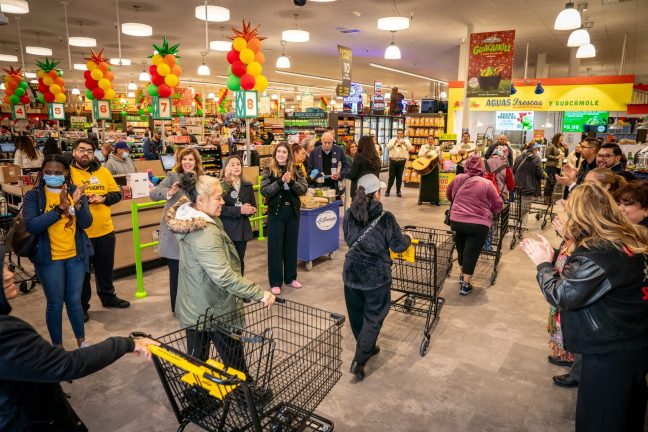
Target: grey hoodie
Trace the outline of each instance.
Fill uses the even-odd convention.
[[[104,165],[112,175],[123,175],[137,172],[136,168],[133,161],[129,156],[121,160],[114,154],[111,154],[107,160]]]

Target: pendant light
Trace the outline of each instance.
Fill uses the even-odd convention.
[[[97,44],[96,39],[88,37],[82,36],[75,36],[71,37],[68,37],[68,43],[70,46],[81,47],[96,47]],[[82,21],[79,21],[80,30],[80,34],[83,35]]]
[[[393,10],[394,16],[385,17],[377,19],[377,27],[379,30],[390,31],[398,31],[408,29],[410,24],[410,19],[402,16],[401,17],[396,5],[395,0],[392,0],[393,6]]]
[[[48,48],[35,46],[26,46],[24,51],[28,54],[43,56],[52,56],[52,50]]]
[[[229,9],[219,6],[213,6],[205,4],[203,5],[195,6],[195,18],[209,22],[224,22],[229,21],[230,17],[230,13]]]
[[[78,87],[77,87],[75,83],[75,87],[71,90],[71,94],[74,95],[80,95],[80,91]]]
[[[198,17],[200,8],[202,11],[205,23],[205,51],[201,52],[202,58],[202,63],[197,70],[197,74],[201,76],[206,76],[210,75],[210,71],[209,67],[205,64],[205,57],[209,52],[210,46],[209,48],[208,30],[209,14],[210,12],[207,0],[204,0],[204,5],[196,8],[196,17],[200,18]],[[227,19],[222,21],[229,20],[229,10],[225,9],[227,10]]]
[[[147,37],[152,35],[153,31],[152,27],[148,25],[137,22],[138,12],[140,6],[134,4],[133,6],[135,13],[135,22],[122,23],[121,28],[122,33],[130,36],[141,37]]]
[[[591,58],[596,57],[596,49],[594,45],[590,43],[590,44],[583,45],[579,47],[576,54],[576,58],[582,59],[587,58]]]
[[[132,77],[131,76],[131,81],[128,85],[127,89],[130,91],[132,91],[137,90],[137,86],[132,79]]]
[[[384,56],[385,59],[396,60],[401,59],[401,52],[399,47],[395,45],[394,37],[396,32],[392,30],[392,40],[390,45],[386,48]]]
[[[73,64],[73,69],[75,70],[86,71],[87,69],[87,68],[86,64],[80,63],[76,64]]]
[[[130,98],[135,98],[135,93],[134,91],[130,91],[127,93],[127,97]]]
[[[138,76],[139,81],[143,81],[146,82],[150,81],[150,76],[147,71],[146,68],[146,61],[142,61],[143,69],[141,73],[140,71],[139,78]]]
[[[0,61],[11,62],[18,62],[18,57],[14,55],[2,54],[0,54]]]
[[[299,14],[294,14],[295,24],[296,28],[289,30],[284,30],[282,33],[282,40],[287,42],[300,43],[308,42],[310,37],[309,32],[301,29],[299,25],[298,18]]]
[[[222,52],[229,52],[232,48],[232,41],[226,40],[224,33],[224,27],[221,27],[221,39],[219,40],[210,41],[209,46],[210,50]]]
[[[578,29],[581,25],[581,16],[578,10],[574,8],[574,2],[567,2],[564,9],[560,12],[556,18],[554,25],[554,30],[571,30]]]
[[[215,98],[215,94],[212,92],[210,92],[207,97],[209,99],[213,99]]]
[[[281,41],[282,51],[282,55],[278,58],[277,59],[276,64],[276,68],[285,69],[287,69],[291,67],[290,59],[285,55],[285,46],[286,42],[283,40]]]
[[[581,47],[579,46],[590,44],[590,37],[589,30],[593,24],[592,22],[585,22],[583,27],[575,30],[570,34],[567,45],[569,47]]]
[[[29,3],[25,0],[0,0],[0,12],[4,13],[17,14],[25,14],[29,13]]]
[[[197,71],[197,74],[202,76],[206,76],[210,75],[210,70],[208,66],[206,65],[205,60],[205,54],[207,54],[203,52],[202,55],[202,63],[199,67]]]

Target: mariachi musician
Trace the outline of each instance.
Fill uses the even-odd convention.
[[[443,146],[440,147],[438,141],[434,136],[430,135],[427,139],[427,143],[422,145],[418,153],[418,158],[413,162],[413,166],[420,175],[419,201],[418,202],[419,206],[423,202],[429,202],[436,205],[440,205],[439,188],[439,156],[442,154]]]

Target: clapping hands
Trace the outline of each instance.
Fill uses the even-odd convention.
[[[553,259],[554,251],[552,247],[544,236],[538,235],[539,240],[536,240],[528,238],[522,241],[520,248],[523,250],[536,266],[546,262],[550,263]]]

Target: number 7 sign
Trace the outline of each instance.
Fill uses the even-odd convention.
[[[16,104],[11,106],[12,112],[12,120],[17,120],[26,119],[27,117],[25,104]]]
[[[52,120],[60,120],[64,121],[65,119],[65,115],[64,104],[62,103],[50,103],[49,106],[49,119]]]
[[[172,119],[172,102],[171,98],[152,97],[152,108],[153,106],[152,115],[153,119],[163,120]]]

